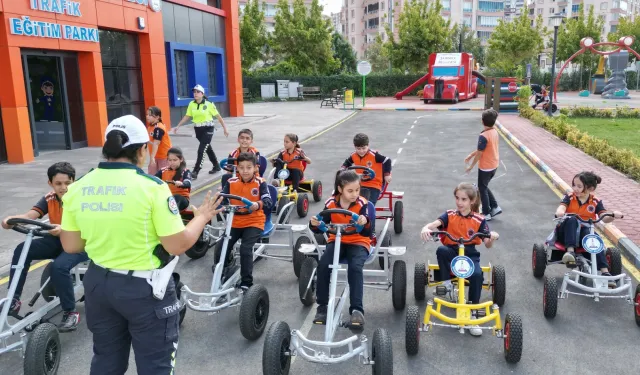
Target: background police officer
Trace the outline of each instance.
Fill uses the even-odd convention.
[[[204,162],[204,156],[206,152],[213,165],[213,169],[208,173],[212,174],[221,170],[215,154],[210,144],[214,131],[213,119],[215,116],[222,126],[226,137],[229,135],[228,131],[223,119],[218,112],[213,102],[208,101],[204,93],[204,88],[200,85],[196,85],[193,89],[194,101],[190,102],[187,108],[186,114],[173,130],[177,134],[178,128],[191,119],[194,124],[194,129],[196,137],[199,142],[198,153],[196,163],[192,171],[192,180],[197,179],[198,174]]]
[[[205,226],[213,218],[222,199],[208,193],[202,205],[196,211],[196,217],[185,227],[180,217],[176,203],[167,185],[160,180],[143,172],[141,168],[145,165],[148,137],[144,124],[134,116],[129,115],[113,120],[106,129],[106,140],[102,151],[106,161],[71,185],[63,200],[65,210],[63,214],[61,240],[64,250],[68,253],[76,253],[85,250],[92,263],[83,279],[88,329],[93,333],[94,354],[90,374],[125,374],[128,364],[132,340],[138,375],[173,374],[175,355],[178,344],[179,307],[174,280],[170,278],[163,299],[156,299],[149,281],[152,270],[165,267],[160,259],[184,253],[195,243]]]

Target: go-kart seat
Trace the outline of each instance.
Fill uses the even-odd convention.
[[[267,159],[262,155],[260,155],[259,158],[258,162],[259,164],[259,173],[260,177],[263,177],[267,167]]]
[[[373,262],[377,257],[377,253],[376,246],[371,246],[370,248],[369,255],[365,261],[365,265],[367,265]],[[368,202],[368,209],[367,211],[369,215],[369,220],[375,220],[375,209],[374,205],[370,202]],[[347,263],[346,259],[342,258],[341,258],[339,262],[341,264],[347,264]]]
[[[553,245],[557,250],[562,251],[566,251],[566,249],[565,245],[556,240]],[[578,248],[574,249],[575,253],[586,253],[586,251],[581,247],[576,247]]]
[[[264,210],[265,214],[265,226],[263,232],[261,236],[263,238],[268,238],[274,232],[275,226],[272,222],[271,218],[272,212],[271,208],[268,210]],[[267,185],[272,202],[277,202],[277,188],[272,185]]]

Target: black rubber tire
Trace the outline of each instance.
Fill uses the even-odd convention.
[[[640,327],[640,284],[636,286],[636,290],[634,296],[634,302],[638,304],[637,306],[634,306],[634,311],[635,321],[638,327]]]
[[[179,320],[179,326],[181,326],[183,322],[187,312],[187,308],[185,303],[185,305],[180,307]],[[181,294],[181,290],[184,285],[182,282],[178,281],[177,283],[176,281],[176,292],[177,298],[180,302]]]
[[[318,202],[321,201],[322,197],[322,185],[321,181],[314,181],[312,187],[312,193],[314,201],[314,202]]]
[[[300,277],[298,281],[299,285],[299,296],[301,301],[304,306],[310,306],[314,304],[316,300],[315,283],[316,281],[312,282],[311,289],[307,292],[307,286],[312,275],[314,270],[317,269],[318,265],[316,259],[309,257],[304,260],[300,272]]]
[[[269,328],[266,334],[263,346],[262,363],[263,375],[288,375],[291,363],[291,356],[284,355],[284,352],[290,352],[291,331],[287,323],[283,321],[275,321]]]
[[[314,236],[316,241],[318,245],[325,245],[327,244],[326,240],[324,236],[324,234],[320,233],[314,233]]]
[[[300,277],[301,267],[304,261],[307,257],[306,255],[298,251],[298,250],[302,244],[311,244],[312,242],[308,237],[304,236],[300,236],[296,241],[294,247],[292,251],[292,260],[294,273],[298,279]]]
[[[521,317],[518,314],[510,313],[506,315],[504,328],[504,332],[508,334],[508,336],[504,338],[504,352],[505,358],[508,363],[518,363],[521,358],[523,346],[523,329]]]
[[[390,233],[388,231],[385,236],[382,240],[381,245],[378,247],[388,247],[392,246],[392,242]],[[384,269],[384,259],[383,255],[378,257],[379,265],[380,269]],[[390,258],[387,252],[387,256],[390,264]],[[377,252],[380,253],[380,251]]]
[[[393,375],[393,358],[392,341],[388,332],[383,328],[378,328],[374,331],[372,343],[372,354],[371,354],[374,364],[372,367],[372,375]]]
[[[297,199],[296,205],[297,213],[300,218],[303,218],[307,216],[309,205],[309,199],[307,194],[303,193],[298,195],[298,201]]]
[[[506,297],[506,273],[504,267],[500,265],[494,265],[492,271],[492,301],[500,307],[504,305]]]
[[[611,247],[606,250],[606,257],[609,264],[609,270],[612,276],[616,276],[622,274],[622,261],[620,251],[616,248]]]
[[[201,239],[202,235],[201,233],[201,236],[191,248],[187,251],[185,253],[189,258],[194,259],[199,259],[205,256],[207,253],[210,247],[210,245],[209,241],[204,241]]]
[[[259,284],[253,284],[245,294],[240,305],[239,322],[240,330],[243,336],[249,340],[256,340],[262,335],[268,321],[269,309],[269,296],[266,288]]]
[[[51,323],[44,323],[37,326],[30,335],[27,343],[24,358],[24,375],[52,375],[57,373],[60,364],[61,352],[61,345],[58,331],[55,325]]]
[[[394,231],[397,235],[398,234],[402,233],[403,229],[403,217],[404,213],[403,206],[403,202],[399,200],[395,202],[393,212],[393,217]]]
[[[421,323],[420,320],[420,314],[417,306],[410,306],[407,310],[406,316],[405,333],[405,341],[406,351],[408,355],[416,355],[419,350],[419,339],[420,333],[419,328]]]
[[[52,301],[57,295],[52,280],[49,281],[41,293],[41,297],[47,302]],[[40,288],[47,280],[51,276],[51,272],[53,267],[53,262],[49,262],[45,267],[41,275]],[[25,266],[24,272],[28,271],[28,266]],[[73,275],[70,276],[73,277]]]
[[[543,245],[538,244],[534,244],[532,252],[532,268],[534,277],[539,278],[543,277],[546,269],[547,259],[547,254],[545,249]]]
[[[543,296],[543,310],[545,318],[554,318],[557,312],[558,296],[558,291],[557,282],[554,277],[545,277],[544,283]]]
[[[396,310],[401,310],[405,308],[406,302],[407,279],[406,264],[403,260],[396,260],[393,265],[392,284],[392,299],[393,305]]]
[[[414,296],[417,301],[421,301],[425,299],[426,291],[427,280],[426,267],[424,263],[416,263],[414,267]]]

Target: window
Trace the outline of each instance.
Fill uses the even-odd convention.
[[[607,10],[608,6],[608,3],[606,2],[602,2],[600,5],[600,9],[603,10]]]
[[[351,26],[351,31],[354,32],[355,32],[355,25],[353,22]]]
[[[617,30],[617,25],[611,25],[610,30],[611,33],[615,33]]]
[[[577,13],[579,10],[580,4],[576,4],[578,5],[572,5],[572,13]]]
[[[208,96],[219,96],[217,73],[218,63],[218,54],[207,53],[207,57],[208,77],[209,87]]]
[[[472,2],[469,2],[465,1],[463,5],[463,11],[466,12],[472,12],[473,5]]]
[[[472,17],[470,16],[465,16],[463,19],[463,24],[470,27],[472,26]]]
[[[355,18],[355,11],[353,10],[351,10],[351,18]]]
[[[448,11],[450,11],[451,7],[451,1],[449,0],[442,0],[442,4],[443,10]]]
[[[270,17],[271,17],[275,16],[276,12],[276,6],[273,4],[267,4],[266,7],[265,12],[265,16]]]
[[[481,0],[478,4],[478,10],[486,12],[500,12],[504,10],[504,2],[486,1]]]
[[[138,39],[136,35],[113,31],[99,30],[100,47],[106,99],[108,122],[120,116],[131,114],[141,119],[145,118],[145,110],[143,93]]]
[[[543,8],[538,8],[537,10],[537,14],[542,14],[543,12]]]
[[[207,5],[212,6],[216,8],[222,9],[221,8],[220,0],[207,0]]]
[[[478,24],[478,26],[489,27],[497,26],[499,21],[499,20],[503,18],[499,16],[478,16],[477,20]]]
[[[482,41],[487,41],[490,37],[492,33],[491,31],[477,31],[477,37]]]
[[[177,50],[174,52],[174,56],[176,68],[176,84],[178,97],[183,98],[188,98],[192,96],[190,88],[194,86],[189,83],[189,52],[185,51]]]
[[[555,15],[555,8],[549,8],[549,14],[553,15],[554,13]]]
[[[355,45],[355,39],[353,36],[351,39],[351,44],[354,45]]]

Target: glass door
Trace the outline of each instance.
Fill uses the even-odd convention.
[[[74,54],[73,56],[62,56],[64,90],[67,98],[66,105],[67,131],[69,135],[69,142],[71,150],[80,147],[86,147],[88,144],[85,124],[84,109],[82,97],[81,85],[77,58]]]

